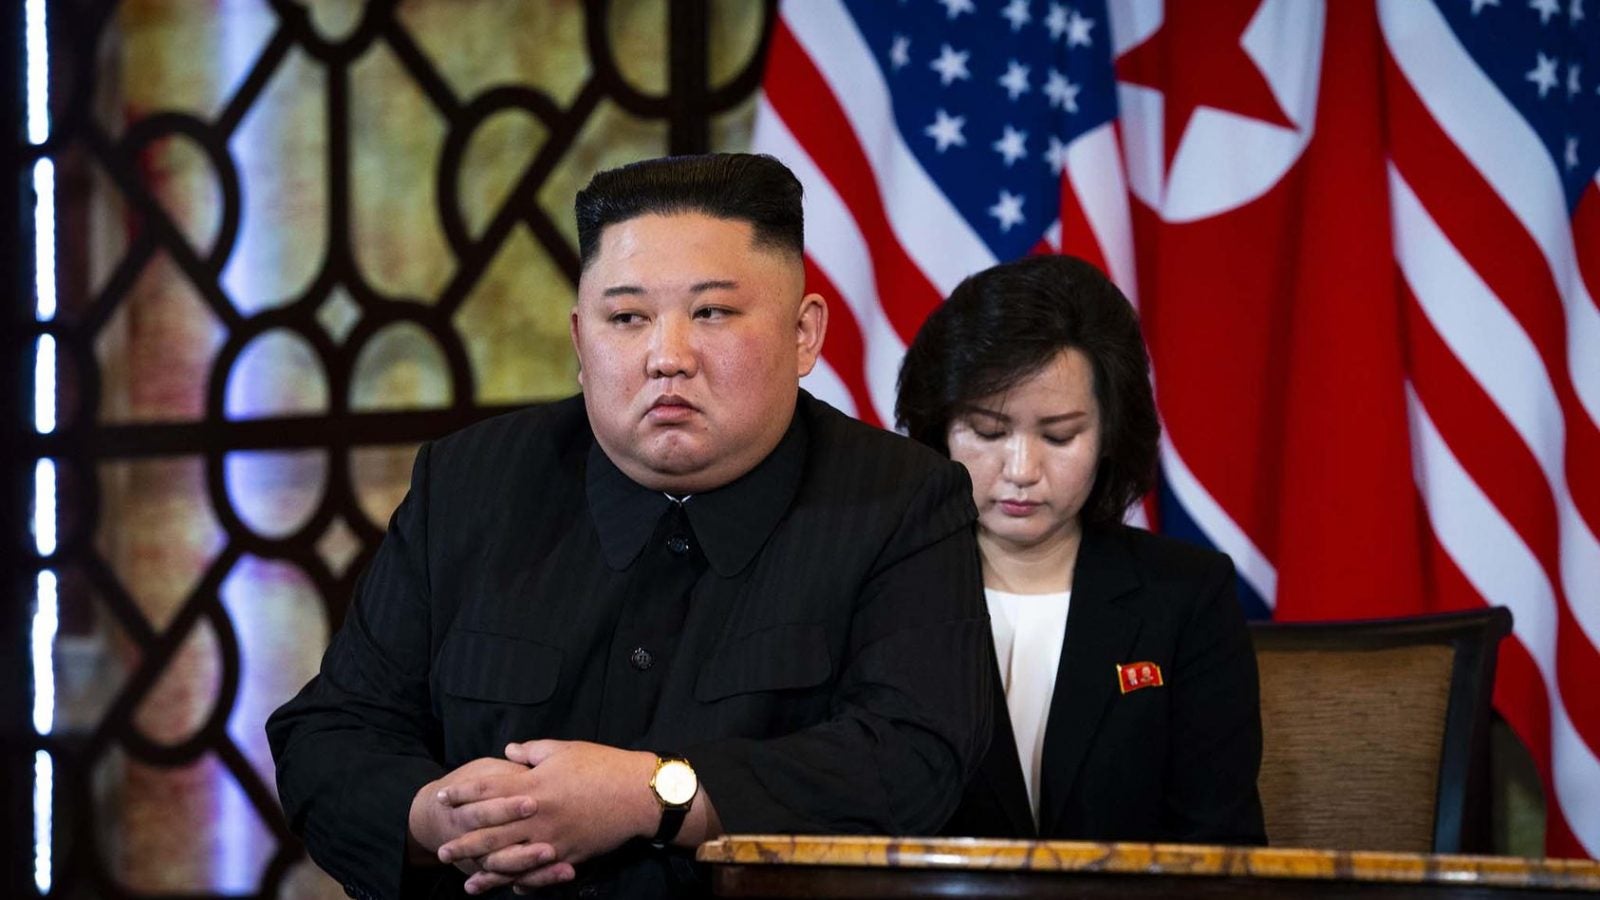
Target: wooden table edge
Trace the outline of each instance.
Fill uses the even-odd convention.
[[[701,845],[696,859],[715,865],[731,865],[927,869],[982,872],[1020,871],[1362,881],[1600,891],[1600,862],[1534,858],[1176,844],[1023,841],[969,838],[752,835],[728,835]]]

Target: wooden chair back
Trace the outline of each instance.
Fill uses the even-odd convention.
[[[1495,609],[1396,619],[1330,623],[1256,623],[1251,626],[1260,671],[1263,757],[1259,783],[1269,844],[1297,847],[1451,853],[1488,851],[1490,842],[1488,759],[1491,696],[1499,642],[1511,629],[1509,610]]]

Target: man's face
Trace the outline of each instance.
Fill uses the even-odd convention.
[[[778,443],[792,418],[799,378],[814,367],[825,330],[827,309],[818,295],[803,295],[803,267],[794,254],[754,244],[751,224],[694,213],[642,216],[606,227],[597,253],[581,276],[571,326],[588,416],[600,446],[625,474],[645,487],[677,494],[701,492],[725,485],[756,466]]]

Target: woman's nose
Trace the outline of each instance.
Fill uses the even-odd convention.
[[[1039,480],[1039,455],[1034,441],[1027,436],[1014,434],[1010,438],[1005,449],[1006,455],[1003,474],[1009,481],[1021,485],[1031,484]]]

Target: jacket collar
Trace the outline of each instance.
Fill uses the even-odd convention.
[[[1086,528],[1076,561],[1065,642],[1048,717],[1042,757],[1040,818],[1042,834],[1053,834],[1106,709],[1120,690],[1115,668],[1129,653],[1141,627],[1141,618],[1123,608],[1120,601],[1144,584],[1120,526]]]
[[[803,416],[798,409],[778,446],[751,470],[727,485],[689,497],[682,505],[696,539],[712,569],[720,576],[729,577],[746,568],[787,512],[799,488],[807,457],[808,435]],[[627,477],[594,442],[589,449],[585,485],[592,518],[607,566],[615,570],[626,569],[638,557],[661,517],[675,500],[660,492],[643,487]]]

